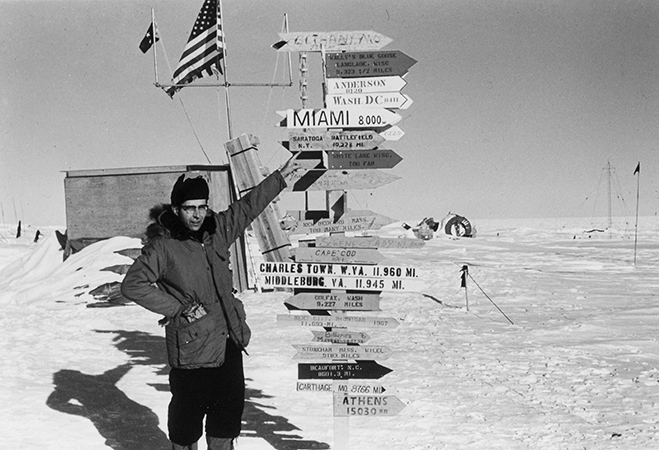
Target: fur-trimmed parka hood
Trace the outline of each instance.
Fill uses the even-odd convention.
[[[148,242],[157,237],[163,237],[181,240],[199,238],[196,235],[183,225],[178,216],[173,212],[170,204],[159,204],[152,207],[149,211],[149,219],[153,222],[147,226],[145,234],[145,242]],[[203,236],[204,232],[212,235],[216,229],[216,224],[213,218],[215,214],[212,210],[209,210],[199,231],[199,236]]]

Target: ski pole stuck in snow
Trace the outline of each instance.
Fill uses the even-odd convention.
[[[513,326],[514,324],[512,321],[501,309],[484,291],[476,281],[469,273],[467,265],[463,265],[461,271],[462,271],[461,280],[461,287],[465,287],[465,296],[467,296],[467,290],[466,277],[468,276],[476,285],[483,294],[501,313]],[[469,310],[468,303],[467,299],[467,310]]]

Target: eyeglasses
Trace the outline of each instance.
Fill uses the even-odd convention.
[[[205,214],[209,211],[209,206],[207,205],[201,205],[197,206],[191,205],[184,205],[180,206],[181,211],[182,210],[187,214],[192,214],[196,211],[197,211],[201,214]]]

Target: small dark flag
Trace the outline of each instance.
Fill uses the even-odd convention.
[[[159,36],[157,30],[157,26],[155,26],[155,34],[154,31],[154,23],[152,22],[149,27],[144,37],[139,45],[140,50],[145,54],[152,47],[154,43],[154,33],[155,35],[155,42],[159,41]]]
[[[467,265],[463,265],[461,271],[462,271],[461,278],[461,288],[466,288],[467,286],[467,279],[466,281],[468,271],[468,267]]]
[[[633,175],[637,175],[635,174],[640,173],[640,161],[637,165],[637,166],[633,174]]]

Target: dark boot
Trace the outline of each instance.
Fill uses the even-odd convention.
[[[198,445],[196,442],[190,445],[183,446],[172,442],[172,450],[196,450],[198,449]]]
[[[207,436],[208,450],[234,450],[233,442],[233,438],[218,438]]]

